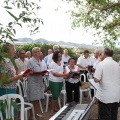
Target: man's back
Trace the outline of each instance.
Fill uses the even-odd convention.
[[[101,62],[98,64],[96,70],[95,75],[94,77],[99,76],[100,81],[100,85],[96,95],[98,99],[102,102],[106,103],[119,102],[120,96],[120,68],[117,62],[115,62],[111,57],[107,57],[109,58],[106,58]]]

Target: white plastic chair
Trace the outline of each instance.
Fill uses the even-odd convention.
[[[63,106],[65,106],[66,102],[66,92],[65,87],[65,83],[63,83],[63,90],[62,88],[61,93],[63,96]]]
[[[45,111],[47,112],[48,110],[49,98],[52,97],[52,94],[47,92],[44,93],[46,101],[46,103],[45,101],[46,107]],[[45,82],[45,86],[48,87],[49,86],[48,75],[47,78],[44,78]],[[60,109],[61,109],[60,98],[58,98],[58,104]]]
[[[23,82],[23,86],[24,98],[27,98],[27,86],[28,82],[26,78]]]
[[[28,102],[24,102],[24,106],[25,114],[25,120],[28,120],[28,110],[32,109],[30,110],[32,110],[33,119],[35,120],[35,117],[34,108],[33,104],[32,104]],[[22,83],[19,79],[17,84],[16,82],[16,84],[18,88],[19,94],[22,96],[24,96],[24,94],[22,94],[22,88],[20,87],[23,87],[19,84],[23,84]],[[20,105],[19,102],[18,105]]]
[[[11,100],[14,99],[13,101],[14,103],[17,98],[20,100],[20,105],[21,103],[20,108],[20,112],[21,110],[20,115],[21,120],[24,120],[24,100],[22,96],[17,94],[7,94],[2,96],[1,95],[0,100],[2,100],[2,103],[5,103],[5,101],[7,106],[5,110],[6,114],[6,119],[8,119],[12,118],[12,120],[14,120],[14,108],[11,104]],[[0,110],[0,116],[1,120],[3,120],[2,112]]]
[[[80,88],[80,105],[82,103],[82,99],[83,95],[84,92],[88,92],[88,98],[89,96],[91,101],[91,93],[90,88],[85,89],[81,89],[81,86]],[[81,74],[80,77],[80,83],[81,81],[81,77],[83,76],[84,77],[84,81],[82,82],[86,82],[86,78],[85,74]]]
[[[51,95],[53,94],[45,92],[44,94],[46,99],[46,111],[45,109],[46,113],[48,110],[49,98],[53,96]],[[61,109],[60,98],[58,98],[58,104],[60,109]]]

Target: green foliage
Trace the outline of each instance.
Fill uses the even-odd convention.
[[[119,48],[115,48],[114,50],[113,59],[118,62],[120,61],[120,49]]]
[[[48,53],[48,49],[52,49],[53,48],[53,44],[47,44],[45,43],[43,44],[39,42],[37,43],[33,43],[19,46],[16,46],[16,50],[19,51],[19,50],[24,49],[26,51],[31,51],[33,47],[40,47],[42,52],[43,52],[43,53],[45,57]],[[72,48],[67,48],[68,50],[69,56],[74,57],[76,57],[76,53],[74,52]],[[64,49],[66,48],[62,48],[60,45],[59,48],[59,49],[61,53],[63,53],[63,49]]]
[[[74,7],[70,10],[68,11],[71,13],[71,17],[73,21],[72,23],[72,27],[74,28],[76,27],[80,27],[81,25],[87,29],[85,30],[93,30],[93,33],[90,34],[97,35],[103,45],[109,47],[107,46],[114,47],[117,43],[118,45],[118,39],[120,36],[120,13],[120,2],[119,2],[115,0],[73,0],[75,1],[70,0],[66,0],[70,5],[70,2],[73,6]],[[96,44],[99,43],[99,40],[95,40]]]

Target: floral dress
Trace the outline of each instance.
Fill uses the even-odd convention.
[[[0,73],[2,73],[4,77],[4,74],[7,74],[8,77],[12,77],[16,75],[16,72],[14,67],[10,59],[8,58],[4,58],[4,62],[0,65]],[[6,82],[6,84],[2,84],[0,87],[0,96],[4,95],[5,94],[16,93],[16,82],[18,81],[14,81],[7,84]],[[1,77],[0,80],[5,79]]]

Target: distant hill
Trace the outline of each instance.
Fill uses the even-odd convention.
[[[43,38],[41,38],[34,40],[30,38],[21,38],[17,39],[18,41],[16,42],[23,42],[23,44],[26,43],[38,42],[42,43],[55,44],[56,44],[68,47],[75,47],[86,48],[93,49],[98,48],[99,49],[103,49],[103,47],[101,46],[96,46],[85,44],[81,44],[69,42],[60,41],[58,42],[54,41],[50,41]]]

